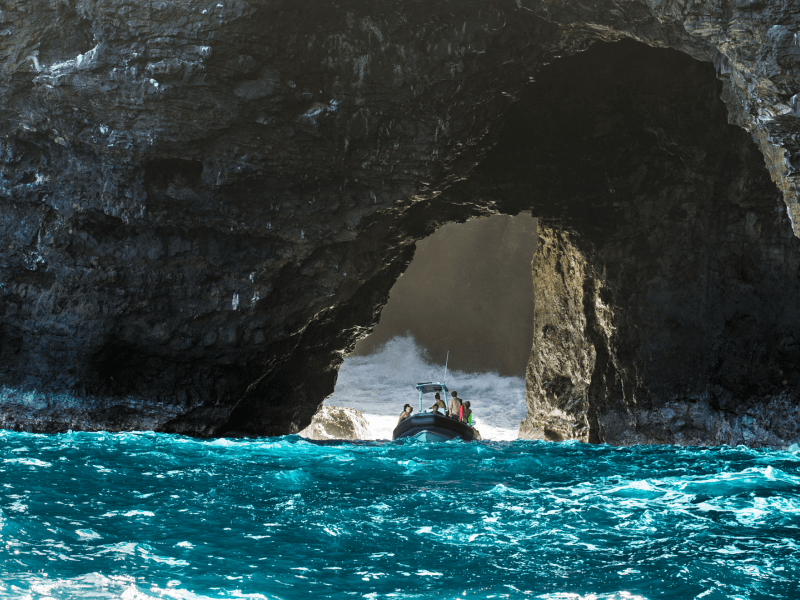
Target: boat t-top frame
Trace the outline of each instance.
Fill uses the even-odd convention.
[[[415,387],[419,393],[419,413],[422,413],[422,399],[424,394],[439,392],[444,392],[445,398],[447,394],[448,390],[446,384],[437,382],[425,382],[423,383],[417,383]],[[446,398],[445,400],[445,404],[447,402]]]
[[[439,392],[444,392],[444,400],[446,406],[447,404],[447,395],[448,389],[446,385],[447,371],[449,360],[449,350],[446,357],[446,361],[444,369],[443,383],[435,382],[431,382],[417,383],[415,386],[419,393],[419,405],[418,414],[422,414],[422,399],[424,394]]]

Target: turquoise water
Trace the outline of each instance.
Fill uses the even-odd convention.
[[[721,598],[800,598],[800,451],[774,451],[739,448],[687,449],[672,447],[618,448],[571,443],[512,442],[423,444],[405,443],[312,443],[293,436],[269,439],[200,441],[172,435],[81,433],[48,436],[0,432],[0,598],[399,598],[545,598],[550,599]]]

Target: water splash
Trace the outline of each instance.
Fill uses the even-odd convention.
[[[394,338],[368,356],[348,356],[340,369],[334,394],[326,401],[324,405],[355,408],[361,411],[370,424],[370,439],[390,439],[403,405],[409,402],[417,411],[418,405],[414,383],[425,381],[442,381],[444,366],[431,361],[424,350],[411,335]],[[526,416],[525,385],[522,378],[500,376],[495,373],[466,373],[456,370],[448,370],[447,383],[451,390],[456,390],[461,398],[470,401],[473,412],[478,421],[478,428],[484,439],[499,440],[512,440],[517,438],[520,423]]]
[[[787,599],[800,598],[800,452],[740,448],[612,447],[574,443],[513,442],[418,444],[411,442],[310,442],[295,436],[257,440],[199,440],[154,433],[38,435],[0,431],[0,598],[281,598],[539,598],[555,600],[690,598]]]

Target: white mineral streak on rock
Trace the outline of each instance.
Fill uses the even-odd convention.
[[[354,64],[353,69],[354,75],[356,75],[358,79],[358,84],[360,87],[363,83],[366,68],[370,60],[370,54],[366,54],[359,57],[354,58],[353,62]]]
[[[237,310],[239,305],[239,297],[238,293],[234,293],[233,295],[232,302],[232,310]]]
[[[37,72],[41,71],[42,69],[39,62],[38,57],[38,51],[29,56],[26,60],[31,60],[34,64],[34,66]]]
[[[78,68],[85,67],[83,68],[89,67],[96,57],[99,45],[96,46],[84,54],[79,54],[76,58],[76,65]]]
[[[379,42],[383,43],[384,39],[381,31],[375,23],[368,17],[364,17],[361,23],[362,31],[373,34],[377,37]]]

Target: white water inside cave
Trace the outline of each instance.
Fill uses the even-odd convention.
[[[419,382],[442,381],[444,374],[444,364],[438,364],[430,359],[425,348],[418,344],[412,335],[394,337],[370,354],[361,356],[353,355],[346,357],[339,373],[335,391],[323,405],[357,409],[363,413],[370,426],[368,439],[389,440],[404,405],[409,402],[418,412],[418,394],[413,385]],[[517,438],[520,422],[526,417],[525,386],[523,378],[504,376],[491,372],[469,373],[450,368],[457,365],[457,349],[450,354],[451,361],[447,373],[447,388],[457,391],[460,398],[471,403],[471,408],[477,421],[476,427],[485,440],[512,440]],[[423,410],[433,404],[433,395],[423,397]]]

